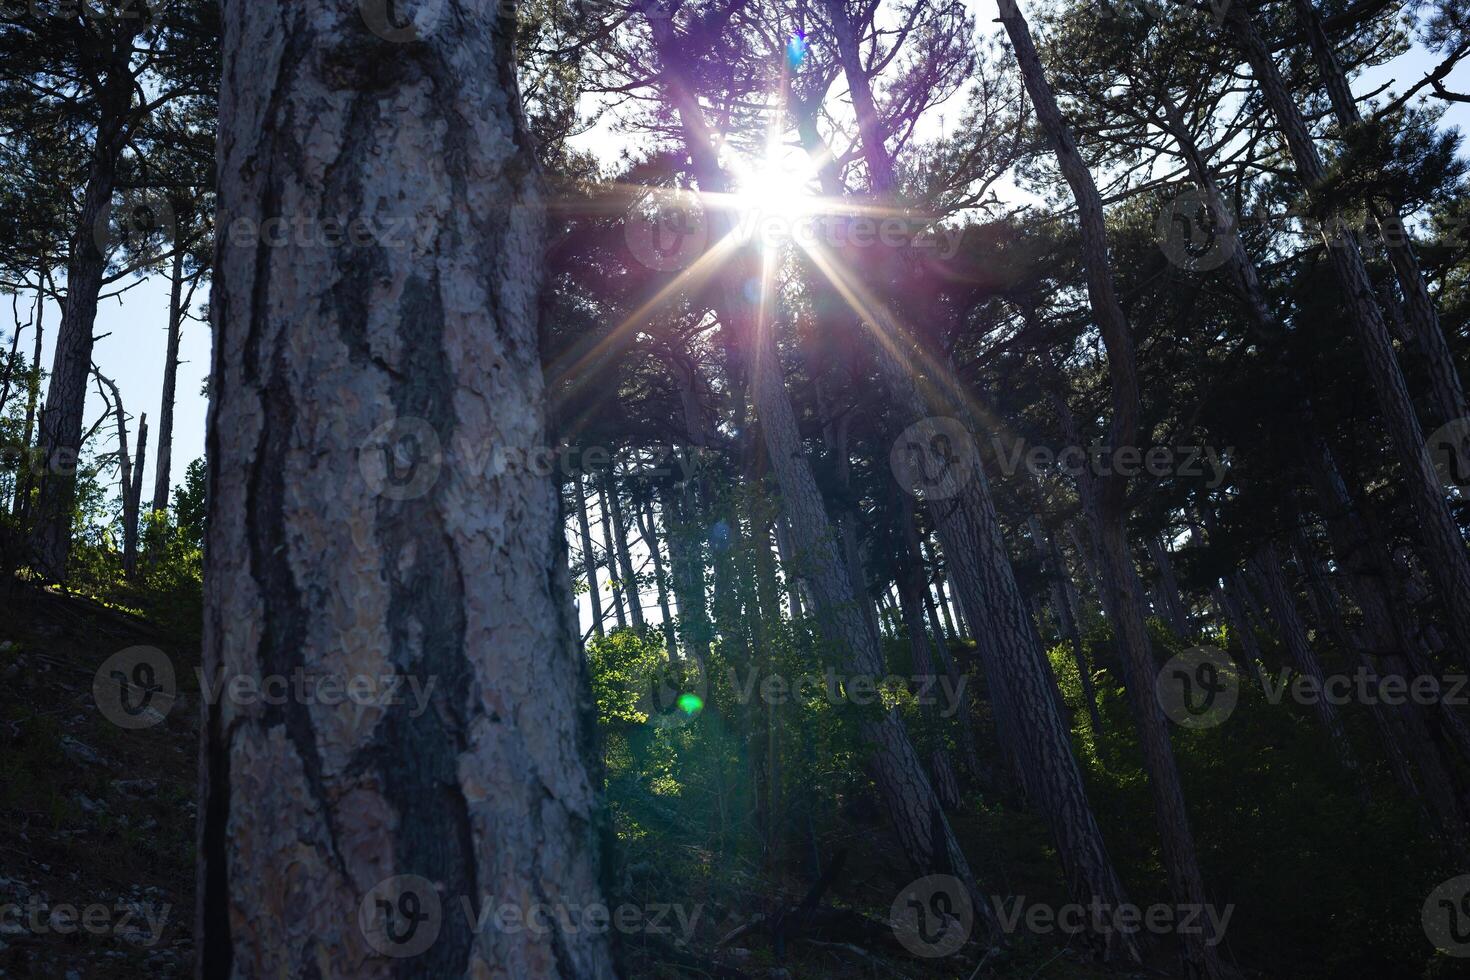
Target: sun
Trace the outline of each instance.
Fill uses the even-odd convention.
[[[736,164],[735,208],[741,215],[765,219],[779,219],[783,221],[795,221],[811,215],[817,208],[816,171],[806,155],[776,147],[768,151],[764,158]]]

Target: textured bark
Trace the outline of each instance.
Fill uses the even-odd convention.
[[[587,580],[592,616],[592,625],[596,635],[600,638],[606,634],[597,571],[597,564],[592,540],[586,504],[586,495],[580,474],[573,477],[572,490],[576,503],[582,547],[583,569]]]
[[[1338,236],[1326,247],[1342,292],[1340,298],[1357,335],[1368,370],[1369,380],[1393,450],[1399,462],[1404,490],[1417,519],[1419,537],[1459,644],[1470,648],[1470,553],[1450,510],[1428,454],[1424,451],[1425,441],[1357,242],[1349,236]],[[1225,20],[1249,62],[1262,93],[1287,144],[1303,186],[1313,195],[1327,176],[1301,112],[1276,67],[1245,4],[1230,4]],[[1336,227],[1343,227],[1337,212],[1330,208],[1325,216]]]
[[[607,936],[552,920],[545,930],[473,930],[460,900],[567,905],[600,901],[600,803],[585,760],[592,756],[591,699],[577,649],[556,487],[516,462],[494,474],[466,464],[451,448],[496,446],[518,461],[548,443],[536,325],[542,262],[542,196],[514,81],[513,25],[490,0],[460,0],[432,34],[398,46],[369,33],[355,5],[313,0],[287,5],[225,0],[217,226],[336,217],[414,227],[412,243],[344,248],[219,238],[211,305],[215,326],[208,453],[210,477],[203,660],[206,684],[303,672],[342,680],[405,675],[434,686],[420,714],[412,697],[364,706],[291,696],[278,704],[226,697],[207,707],[203,728],[198,933],[199,973],[209,976],[612,978]],[[401,874],[427,878],[444,905],[437,939],[411,961],[381,955],[359,927],[359,909],[382,881]],[[420,448],[432,429],[446,455],[386,456],[375,430],[392,417],[417,419]],[[374,473],[412,461],[412,483],[382,483]]]
[[[1142,595],[1126,538],[1126,482],[1115,478],[1103,483],[1084,469],[1081,484],[1098,484],[1083,492],[1094,525],[1108,604],[1108,614],[1120,643],[1129,698],[1133,706],[1160,829],[1163,861],[1176,902],[1203,906],[1207,899],[1165,717],[1154,695],[1155,665],[1146,626]],[[1140,408],[1132,334],[1118,298],[1110,267],[1102,199],[1055,99],[1027,24],[1014,0],[1002,0],[999,12],[1042,129],[1046,134],[1076,204],[1090,307],[1106,350],[1112,407],[1110,443],[1115,449],[1136,445]],[[1202,934],[1182,938],[1187,973],[1208,978],[1229,976],[1216,946],[1207,945]]]

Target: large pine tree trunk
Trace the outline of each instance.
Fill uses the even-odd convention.
[[[412,245],[346,248],[219,239],[211,306],[215,327],[208,451],[210,477],[203,660],[206,684],[302,674],[348,683],[407,676],[423,685],[368,704],[289,696],[280,704],[223,696],[204,716],[197,951],[203,976],[612,978],[607,935],[553,918],[541,930],[474,929],[461,900],[566,907],[600,901],[600,805],[587,763],[593,743],[590,696],[578,653],[555,486],[515,463],[491,478],[450,450],[492,446],[524,460],[548,443],[536,329],[542,260],[542,196],[513,78],[512,20],[491,0],[460,0],[431,33],[400,46],[370,34],[355,4],[310,0],[287,5],[225,0],[219,155],[219,228],[257,227],[268,218],[313,222],[319,215],[416,230]]]
[[[1085,793],[1060,708],[1060,698],[1025,599],[1017,586],[985,475],[977,457],[965,458],[963,472],[953,474],[956,497],[929,495],[925,500],[956,584],[959,602],[975,632],[1001,739],[1022,788],[1048,825],[1073,892],[1081,900],[1115,904],[1126,899]],[[890,340],[870,343],[891,398],[907,423],[954,412],[970,432],[977,431],[951,369],[922,354],[908,356],[911,333],[879,303],[868,303],[880,322],[856,328],[869,340],[874,329]],[[861,135],[874,193],[880,196],[892,186],[892,166],[882,146],[868,83],[853,49],[842,53],[847,83],[869,110],[859,109]],[[897,448],[929,473],[948,473],[952,461],[933,458],[934,444],[920,435],[911,445]],[[842,295],[862,295],[864,286],[841,270],[840,257],[817,261]],[[1131,958],[1139,955],[1132,938],[1094,936],[1103,954]],[[926,369],[939,389],[951,393],[954,405],[927,403],[916,380]],[[810,116],[800,126],[808,154],[821,160],[825,150]],[[840,2],[828,4],[850,48],[857,43]],[[824,194],[841,195],[831,172],[822,173]]]
[[[1114,477],[1105,484],[1082,490],[1094,526],[1108,605],[1108,615],[1120,643],[1128,694],[1133,707],[1160,829],[1163,861],[1176,902],[1203,906],[1208,903],[1165,717],[1154,694],[1155,664],[1146,625],[1142,593],[1127,541],[1126,483]],[[999,13],[1041,125],[1076,202],[1090,307],[1106,350],[1112,403],[1110,444],[1115,450],[1136,445],[1140,406],[1131,328],[1118,300],[1110,266],[1101,196],[1055,99],[1027,24],[1014,0],[1001,0]],[[1184,936],[1184,954],[1189,974],[1212,978],[1230,975],[1216,947],[1199,934]],[[1081,484],[1098,483],[1084,468]]]
[[[128,133],[127,119],[133,93],[133,78],[129,69],[130,43],[123,42],[107,73],[100,92],[99,120],[91,149],[92,158],[76,224],[69,246],[65,299],[57,335],[45,402],[40,418],[38,449],[40,473],[39,490],[32,515],[31,548],[35,570],[48,579],[63,581],[71,543],[72,515],[75,504],[76,466],[80,454],[87,381],[91,370],[95,317],[107,260],[99,236],[99,223],[104,229],[117,177],[118,157]]]
[[[1357,334],[1367,367],[1369,379],[1394,452],[1399,462],[1405,493],[1418,521],[1418,534],[1460,647],[1470,647],[1470,553],[1449,508],[1425,445],[1424,438],[1362,256],[1352,235],[1336,235],[1329,241],[1327,250],[1342,292],[1340,299]],[[1250,64],[1256,80],[1286,142],[1303,187],[1314,196],[1327,175],[1306,124],[1257,29],[1247,4],[1236,3],[1229,5],[1225,20]],[[1335,208],[1325,215],[1335,229],[1344,226]]]

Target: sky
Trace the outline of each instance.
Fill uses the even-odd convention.
[[[128,413],[135,418],[146,411],[155,434],[149,438],[156,447],[156,426],[166,346],[169,284],[165,276],[153,275],[115,298],[103,300],[99,307],[94,358],[101,370],[119,384]],[[178,486],[189,463],[203,454],[207,405],[200,388],[209,370],[210,335],[206,325],[190,319],[183,327],[171,475],[173,486]],[[1417,47],[1393,61],[1361,75],[1353,86],[1361,94],[1393,80],[1393,92],[1418,79],[1439,61],[1433,54]],[[605,159],[614,159],[622,146],[621,138],[607,119],[577,140],[581,148],[593,150]],[[967,0],[983,34],[996,32],[994,0]],[[59,311],[53,303],[45,310],[46,335],[42,362],[50,367]],[[1451,104],[1445,122],[1470,132],[1470,104]],[[1463,62],[1446,82],[1453,91],[1470,91],[1470,68]],[[90,391],[85,424],[90,426],[104,408],[94,388]],[[94,450],[110,450],[116,446],[111,425],[102,427]],[[154,455],[152,445],[146,465],[145,497],[151,496],[154,478]],[[584,595],[581,602],[584,631],[590,622],[590,603]],[[207,299],[206,289],[196,291],[193,312],[198,313]],[[656,600],[652,596],[644,597],[652,618],[658,619]],[[958,107],[941,113],[951,121],[959,115]],[[21,347],[29,351],[32,336],[28,330]],[[647,557],[639,544],[637,564]],[[8,343],[10,330],[3,331]]]

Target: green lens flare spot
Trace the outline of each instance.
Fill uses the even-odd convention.
[[[699,696],[692,693],[686,693],[679,696],[677,703],[679,709],[686,715],[691,717],[697,714],[702,710],[704,702]]]

